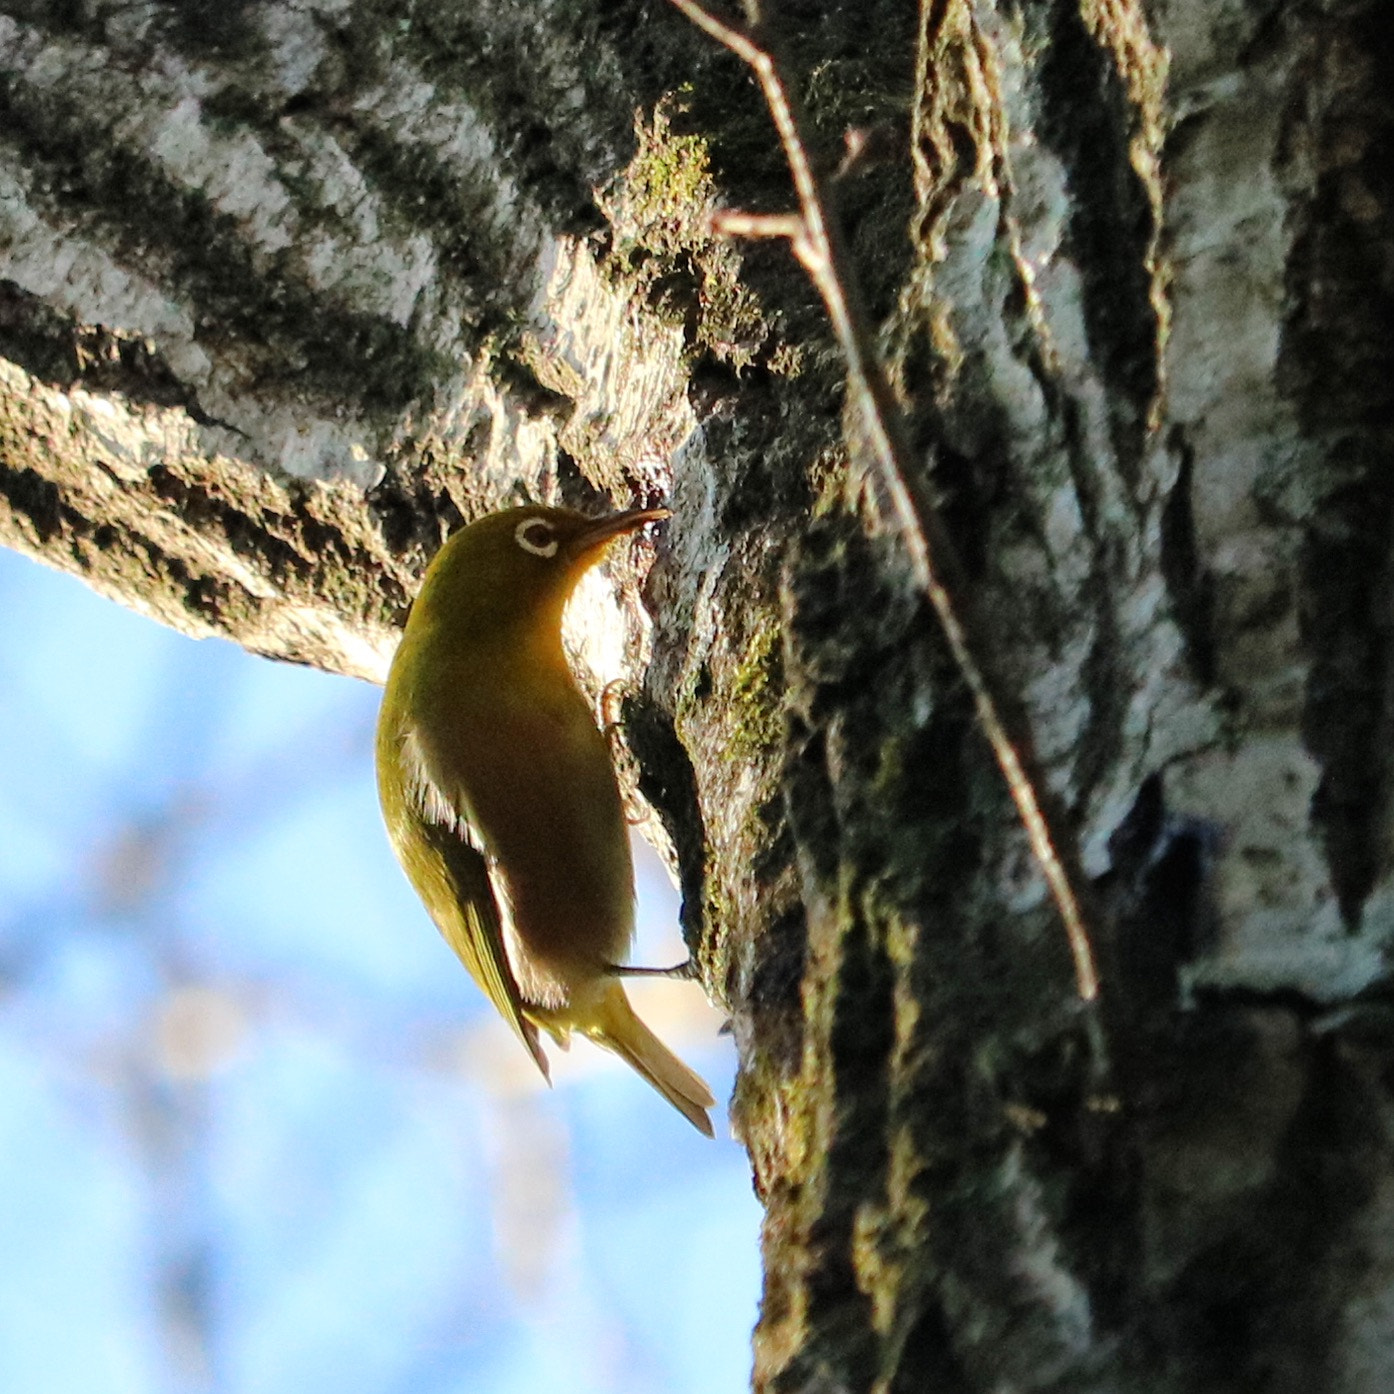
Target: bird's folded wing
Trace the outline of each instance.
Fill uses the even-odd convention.
[[[551,1080],[548,1063],[540,1045],[537,1029],[525,1016],[520,991],[506,954],[500,908],[489,870],[489,857],[469,821],[460,798],[438,774],[427,743],[410,729],[401,743],[408,795],[422,816],[426,839],[449,883],[450,896],[458,910],[458,918],[433,914],[441,933],[496,1008],[522,1040],[545,1077]]]

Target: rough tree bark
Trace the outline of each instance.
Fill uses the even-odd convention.
[[[812,293],[783,247],[726,245],[706,229],[712,206],[787,207],[787,175],[749,75],[659,0],[232,3],[5,0],[0,23],[0,538],[189,633],[222,633],[261,653],[377,678],[426,557],[461,518],[512,500],[671,501],[675,516],[643,586],[622,560],[585,654],[601,678],[623,666],[632,778],[656,812],[685,891],[685,928],[708,990],[730,1010],[742,1065],[733,1111],[767,1209],[755,1383],[762,1390],[1376,1391],[1394,1387],[1394,1112],[1390,1098],[1391,524],[1394,59],[1374,0],[935,0],[783,5],[778,22],[825,155],[856,128],[877,154],[839,184],[845,224],[921,456],[973,581],[973,615],[1027,710],[1038,751],[1094,882],[1108,1068],[1088,1042],[1062,935],[948,653],[893,544],[875,530],[837,354]]]

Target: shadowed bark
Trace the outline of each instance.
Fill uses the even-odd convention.
[[[844,226],[925,473],[970,576],[974,622],[1029,718],[1037,754],[1094,883],[1109,1069],[1090,1047],[1060,927],[942,636],[894,541],[878,529],[838,354],[811,289],[783,246],[721,242],[705,221],[716,205],[780,212],[792,201],[773,130],[745,69],[662,4],[23,4],[0,5],[0,538],[191,634],[221,633],[259,652],[377,679],[426,559],[461,518],[520,499],[671,503],[675,515],[645,578],[626,554],[577,617],[573,642],[595,685],[624,668],[628,776],[652,807],[685,891],[685,929],[708,991],[729,1010],[742,1063],[733,1110],[767,1213],[754,1381],[760,1390],[1372,1391],[1394,1385],[1391,1136],[1390,594],[1394,61],[1374,0],[1251,4],[1172,0],[962,0],[782,7],[778,23],[824,158],[834,164],[849,128],[874,152],[838,183]]]

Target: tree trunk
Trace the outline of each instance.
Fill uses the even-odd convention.
[[[1391,867],[1391,398],[1394,394],[1394,58],[1373,0],[1238,4],[1236,0],[933,0],[784,6],[774,20],[828,164],[851,129],[870,151],[838,183],[844,224],[923,468],[972,584],[970,623],[1025,710],[1037,757],[1090,877],[1104,992],[1097,1013],[1075,1000],[1065,939],[947,647],[878,511],[836,349],[813,293],[784,246],[719,241],[705,222],[714,205],[783,210],[792,198],[773,128],[745,69],[663,3],[148,4],[7,2],[0,16],[0,538],[192,634],[221,633],[259,652],[377,679],[425,560],[459,519],[511,501],[671,502],[675,515],[646,583],[616,567],[632,687],[624,707],[633,771],[685,887],[685,928],[708,991],[730,1011],[742,1065],[733,1111],[767,1209],[755,1379],[759,1390],[1373,1391],[1394,1387],[1394,1114],[1387,1079],[1394,1020],[1383,959],[1394,925]]]

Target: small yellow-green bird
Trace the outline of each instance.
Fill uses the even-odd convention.
[[[379,797],[389,837],[403,868],[443,936],[550,1079],[538,1027],[565,1049],[573,1030],[618,1053],[708,1137],[713,1098],[704,1081],[671,1053],[635,1015],[616,971],[629,949],[634,927],[633,871],[624,813],[607,743],[570,673],[561,643],[562,610],[575,585],[614,540],[668,515],[665,509],[637,509],[594,518],[569,510],[530,505],[487,515],[452,535],[429,567],[389,673],[378,724],[376,750]]]

